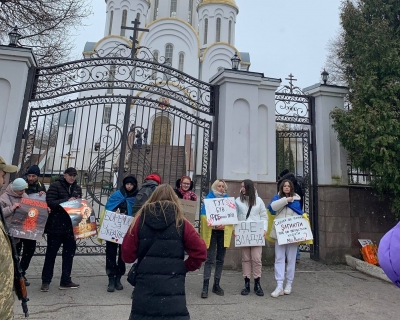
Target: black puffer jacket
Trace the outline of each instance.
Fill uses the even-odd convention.
[[[28,186],[25,190],[25,193],[29,195],[32,194],[42,192],[40,191],[46,192],[46,188],[43,184],[42,182],[38,181],[32,184],[29,184],[27,180]]]
[[[171,319],[178,320],[186,320],[190,319],[189,313],[186,306],[185,285],[186,269],[184,261],[184,255],[183,226],[177,231],[175,223],[175,213],[172,207],[167,207],[162,215],[161,209],[156,211],[161,212],[158,218],[154,215],[143,213],[140,222],[138,256],[140,260],[144,256],[141,261],[137,270],[136,285],[133,294],[131,317],[141,320]]]
[[[62,203],[68,201],[71,197],[80,198],[82,197],[82,190],[76,181],[71,185],[67,183],[63,177],[62,177],[50,185],[50,186],[46,194],[46,200],[47,204],[51,210],[46,225],[45,229],[45,233],[50,234],[69,234],[73,232],[71,219],[67,212],[59,205]]]

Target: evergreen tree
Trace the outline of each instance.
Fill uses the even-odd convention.
[[[290,146],[290,142],[289,142],[286,148],[285,153],[284,160],[285,158],[285,169],[286,167],[289,171],[290,172],[295,173],[295,165],[293,152]]]

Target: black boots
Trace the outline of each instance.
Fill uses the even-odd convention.
[[[115,290],[115,277],[113,276],[108,276],[109,281],[108,285],[107,292],[114,292]]]
[[[208,292],[209,284],[209,280],[204,280],[203,283],[203,288],[201,294],[201,298],[208,298]]]
[[[241,292],[241,295],[248,295],[250,292],[250,279],[246,277],[244,280],[245,280],[245,285]]]
[[[220,296],[224,296],[224,292],[222,288],[219,285],[219,283],[220,279],[214,279],[214,284],[212,290],[212,292]]]
[[[254,278],[254,292],[255,292],[257,296],[264,296],[264,293],[261,287],[260,282],[260,278],[256,278],[255,280]]]
[[[118,290],[123,290],[123,285],[121,283],[121,276],[115,276],[115,289]]]

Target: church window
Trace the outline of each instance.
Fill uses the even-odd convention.
[[[172,65],[173,52],[173,48],[172,43],[171,45],[170,43],[166,45],[165,51],[165,55],[166,63],[167,61],[171,64],[169,65]]]
[[[208,20],[206,17],[204,24],[204,44],[207,44],[208,30]]]
[[[216,23],[216,42],[220,42],[221,26],[221,18],[217,18]]]
[[[112,27],[113,21],[114,11],[111,11],[110,14],[109,29],[108,35],[109,34],[110,36],[112,31]]]
[[[110,68],[108,80],[108,87],[107,92],[108,94],[112,94],[113,93],[113,89],[115,78],[116,67],[115,65],[111,65]]]
[[[153,54],[153,60],[154,62],[158,62],[159,57],[159,53],[158,51],[154,51]],[[151,78],[154,80],[157,78],[157,70],[155,69],[153,69]],[[155,65],[154,68],[156,68]]]
[[[121,26],[126,26],[127,20],[127,10],[123,10],[122,15],[122,19]],[[126,31],[125,29],[121,29],[120,35],[123,36],[125,36],[125,31]]]
[[[178,70],[182,71],[183,73],[184,65],[184,53],[181,52],[179,55],[179,61]]]
[[[193,9],[193,0],[189,0],[188,18],[188,22],[191,26],[192,25]]]
[[[172,17],[176,17],[177,7],[177,0],[171,0],[170,12],[170,16]]]
[[[155,3],[153,15],[153,20],[156,20],[158,16],[159,4],[159,0],[155,0]]]
[[[229,23],[228,38],[228,43],[231,44],[232,38],[231,40],[232,34],[232,22],[230,19]]]
[[[111,115],[111,107],[109,106],[105,106],[103,110],[103,114],[102,123],[104,124],[108,124],[110,123]]]
[[[67,141],[68,142],[65,144],[70,145],[72,144],[72,139],[73,135],[71,132],[68,136]]]

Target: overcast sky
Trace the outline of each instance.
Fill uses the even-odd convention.
[[[302,88],[317,83],[320,79],[320,74],[325,64],[327,53],[327,45],[330,39],[334,38],[340,29],[339,12],[340,0],[236,0],[239,10],[236,26],[236,41],[235,45],[238,50],[250,53],[251,63],[250,71],[263,73],[267,77],[280,78],[286,83],[285,79],[291,72],[298,80],[296,84]],[[77,30],[76,47],[73,53],[73,58],[80,58],[86,41],[97,41],[104,36],[105,12],[105,0],[92,0],[94,14],[84,23],[88,25]]]

